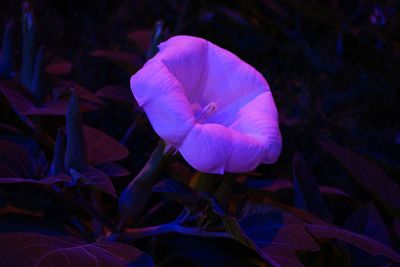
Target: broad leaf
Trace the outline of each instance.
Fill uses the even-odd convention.
[[[30,156],[27,150],[21,145],[16,144],[12,142],[4,140],[0,140],[0,162],[2,163],[19,177],[26,178],[30,178],[36,176],[36,165]],[[0,174],[1,177],[5,174]]]
[[[98,169],[91,167],[84,167],[78,171],[73,169],[69,170],[74,184],[79,184],[85,186],[89,186],[115,197],[117,196],[115,189],[108,175],[102,171]]]
[[[126,176],[130,174],[130,172],[126,169],[120,165],[112,162],[105,162],[107,163],[102,163],[95,166],[98,169],[104,172],[108,175],[112,177],[115,177]]]
[[[153,192],[157,192],[165,195],[173,199],[179,203],[185,206],[194,207],[201,201],[201,197],[193,190],[188,186],[180,182],[173,179],[166,179],[156,184],[153,188]]]
[[[72,69],[72,65],[70,62],[66,61],[61,61],[53,63],[52,63],[46,66],[45,71],[47,74],[56,75],[66,75],[70,73]]]
[[[295,203],[296,207],[303,209],[312,213],[327,221],[331,221],[331,216],[327,207],[323,199],[317,183],[311,171],[306,162],[300,154],[297,151],[293,160],[293,175],[295,198]]]
[[[91,51],[90,55],[95,57],[108,59],[109,60],[126,68],[129,70],[134,70],[139,68],[142,66],[142,62],[141,58],[137,55],[136,54],[127,52],[110,50],[96,50],[92,52]]]
[[[46,266],[83,266],[87,267],[112,266],[118,267],[135,266],[145,267],[154,266],[152,259],[147,255],[135,248],[121,243],[101,241],[94,243],[87,243],[74,237],[62,236],[50,236],[29,232],[16,232],[12,233],[0,233],[0,266],[17,266],[22,267],[35,266],[39,267]]]
[[[37,184],[46,185],[52,185],[61,182],[71,182],[71,177],[65,174],[61,173],[58,174],[53,176],[51,176],[38,180],[22,178],[14,178],[16,177],[10,178],[0,178],[0,184],[4,184],[23,183]]]
[[[322,142],[320,143],[322,147],[344,165],[344,166],[356,181],[369,192],[378,200],[387,207],[389,207],[389,211],[399,213],[400,205],[400,187],[376,164],[348,148],[340,146],[330,141],[331,142]]]
[[[317,239],[324,239],[328,238],[333,239],[337,239],[346,242],[355,246],[375,256],[379,255],[384,256],[396,262],[400,263],[400,255],[398,254],[390,248],[379,242],[369,237],[346,230],[332,225],[326,224],[308,224],[306,230],[311,234]]]
[[[107,99],[109,99],[120,102],[125,103],[133,107],[136,105],[132,94],[130,90],[130,89],[127,88],[123,86],[113,85],[115,86],[106,86],[101,88],[96,92],[96,96]]]
[[[353,232],[359,233],[370,237],[388,246],[390,244],[388,231],[384,221],[381,215],[376,207],[373,203],[370,203],[356,210],[346,221],[344,228],[345,228]],[[386,259],[379,257],[372,257],[364,252],[359,250],[355,250],[353,254],[357,259],[356,261],[359,266],[371,265],[380,266],[387,264]]]
[[[100,131],[88,126],[84,126],[84,134],[88,152],[88,156],[89,164],[93,165],[106,162],[118,161],[128,156],[129,152],[125,147],[115,140],[109,136]]]
[[[135,31],[128,34],[128,38],[134,42],[143,52],[147,51],[147,50],[150,46],[151,41],[152,37],[152,30],[137,30],[139,31]]]

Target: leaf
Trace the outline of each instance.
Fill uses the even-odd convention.
[[[240,220],[239,223],[247,236],[260,248],[263,253],[268,255],[281,266],[303,266],[296,256],[296,251],[318,251],[319,247],[312,238],[305,230],[305,223],[302,221],[288,214],[277,212],[264,213],[266,214],[257,213],[246,217]]]
[[[61,172],[65,171],[64,161],[65,163],[65,145],[64,136],[62,131],[63,130],[59,128],[57,131],[56,141],[53,153],[53,157],[49,173],[51,175],[55,175]]]
[[[14,19],[10,19],[7,23],[3,35],[3,40],[2,49],[0,53],[0,76],[5,76],[3,77],[9,78],[13,68],[13,60],[14,48],[13,41],[14,37],[15,25],[16,24]]]
[[[128,70],[134,70],[140,68],[142,65],[142,61],[140,57],[136,54],[127,52],[110,50],[96,50],[92,52],[91,51],[90,55],[95,57],[108,59],[115,63],[123,66],[128,68]]]
[[[29,232],[16,232],[12,233],[0,233],[0,266],[35,266],[39,267],[44,266],[83,266],[87,267],[110,266],[120,267],[133,266],[154,266],[152,259],[147,255],[135,248],[121,243],[101,241],[94,243],[87,243],[74,237],[62,236],[50,236]]]
[[[8,88],[0,85],[0,90],[6,98],[16,112],[21,115],[57,115],[66,115],[67,103],[65,100],[61,101],[57,100],[52,100],[47,102],[40,106],[36,106],[33,102],[32,96],[30,94],[28,98],[28,96],[19,90],[13,90],[17,88]],[[97,107],[84,102],[85,103],[80,103],[80,109],[85,112],[95,110]]]
[[[344,227],[350,231],[359,233],[363,234],[383,243],[383,244],[388,245],[390,244],[389,239],[389,235],[384,221],[381,215],[375,205],[372,202],[356,210],[346,221]],[[378,258],[373,258],[369,255],[362,251],[357,250],[353,252],[356,254],[357,261],[359,265],[368,265],[382,266],[386,264],[386,259]]]
[[[150,46],[152,35],[152,31],[150,30],[137,30],[139,31],[135,31],[128,34],[128,38],[137,44],[139,48],[143,51],[147,51]]]
[[[37,52],[35,58],[33,72],[31,85],[30,90],[35,99],[35,103],[40,104],[38,103],[42,103],[42,101],[45,95],[44,78],[44,46],[41,46]]]
[[[238,240],[246,245],[254,249],[268,262],[273,266],[304,266],[298,259],[296,255],[297,251],[318,251],[319,247],[313,239],[305,230],[307,224],[302,220],[286,212],[269,206],[263,205],[264,209],[253,209],[251,204],[245,208],[241,218],[238,222],[241,229],[237,229],[233,232],[235,237],[242,235]],[[241,241],[243,234],[249,239],[245,242]]]
[[[88,89],[73,81],[64,80],[57,83],[55,88],[52,91],[54,101],[55,100],[65,99],[69,99],[70,95],[71,95],[72,91],[74,91],[79,99],[82,100],[80,104],[82,104],[86,103],[86,102],[95,104],[100,106],[106,104],[101,99],[89,90]]]
[[[293,161],[293,178],[295,198],[295,205],[296,207],[310,212],[314,214],[327,221],[331,221],[331,216],[327,207],[323,199],[317,183],[309,167],[306,162],[300,154],[296,151]]]
[[[117,161],[123,159],[129,155],[129,151],[125,147],[115,140],[109,136],[100,131],[88,126],[84,126],[84,133],[87,146],[89,164],[94,165],[107,162]]]
[[[112,177],[116,177],[127,176],[131,173],[129,171],[120,165],[112,162],[105,162],[107,163],[102,163],[95,166],[98,169],[104,172],[108,175]]]
[[[46,66],[45,71],[47,74],[56,75],[67,75],[71,72],[72,68],[72,64],[70,62],[66,61],[58,61],[60,62],[53,63]]]
[[[4,184],[23,183],[38,184],[45,185],[49,186],[60,182],[71,182],[71,177],[63,173],[59,173],[59,174],[52,176],[47,177],[39,180],[30,179],[22,178],[0,178],[0,184]]]
[[[355,246],[375,256],[381,255],[399,263],[400,263],[400,256],[394,251],[390,248],[379,242],[369,237],[336,227],[336,226],[325,224],[308,224],[306,230],[311,234],[317,239],[334,238],[346,242]]]
[[[0,162],[13,172],[19,177],[26,178],[30,178],[35,176],[36,166],[35,162],[34,162],[25,148],[21,145],[16,144],[12,142],[4,140],[0,140]],[[4,175],[2,172],[0,175]]]
[[[117,197],[115,189],[108,175],[102,171],[98,169],[91,167],[84,167],[78,171],[74,169],[69,170],[72,178],[73,185],[78,184],[85,186],[89,186],[93,187],[98,190],[113,196]]]
[[[114,85],[112,86],[107,86],[103,87],[96,92],[96,96],[103,98],[125,103],[133,107],[136,106],[132,93],[129,89],[123,86]]]
[[[88,155],[82,121],[81,114],[79,108],[78,100],[75,94],[72,94],[68,103],[68,106],[66,114],[66,141],[65,164],[65,168],[68,174],[71,168],[77,170],[82,168],[87,165],[88,161]]]
[[[348,148],[340,146],[331,141],[327,142],[320,142],[320,145],[340,162],[349,172],[355,180],[387,208],[389,212],[398,214],[400,207],[400,187],[375,163],[367,159]]]
[[[191,207],[195,207],[201,200],[200,196],[190,187],[180,182],[173,179],[166,179],[156,184],[153,188],[153,192],[161,193],[173,199],[182,205]]]

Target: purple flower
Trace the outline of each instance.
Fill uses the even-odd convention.
[[[266,81],[259,72],[233,54],[203,39],[189,36],[176,36],[161,44],[159,53],[146,63],[144,67],[130,78],[132,91],[138,103],[145,111],[154,129],[161,138],[179,151],[188,163],[198,170],[206,173],[245,172],[253,170],[261,163],[274,163],[280,155],[282,142],[278,122],[278,115],[271,92]]]

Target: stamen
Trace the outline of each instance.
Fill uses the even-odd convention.
[[[212,102],[207,105],[201,110],[196,113],[195,117],[197,122],[202,122],[214,114],[217,110],[217,104],[214,102]]]

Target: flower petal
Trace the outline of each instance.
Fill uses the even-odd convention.
[[[148,64],[135,75],[131,79],[131,85],[132,91],[138,103],[145,111],[156,133],[168,143],[174,146],[179,146],[186,136],[194,124],[194,117],[193,112],[189,103],[183,92],[182,86],[169,71],[162,62],[153,61]]]
[[[231,132],[226,130],[227,128],[218,124],[195,124],[192,130],[191,130],[182,144],[178,149],[182,155],[189,164],[196,169],[202,172],[208,173],[223,174],[225,169],[225,165],[230,156],[232,139],[231,138]]]
[[[175,36],[164,42],[159,45],[160,51],[153,59],[155,61],[162,61],[167,67],[176,79],[180,81],[191,104],[200,94],[201,95],[206,73],[208,60],[207,58],[208,44],[209,42],[203,39],[189,36]]]
[[[252,137],[256,139],[263,144],[265,150],[262,161],[264,163],[272,163],[276,161],[281,151],[282,144],[282,140],[279,128],[278,116],[274,101],[271,92],[266,92],[261,94],[241,108],[237,115],[237,120],[228,127]]]
[[[200,101],[202,105],[212,102],[216,102],[221,109],[243,97],[256,92],[262,92],[269,91],[269,87],[262,75],[251,66],[240,59],[232,53],[217,46],[209,42],[208,51],[208,57],[206,81],[203,90]]]

